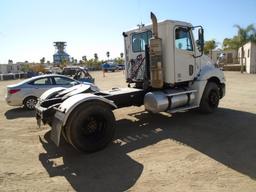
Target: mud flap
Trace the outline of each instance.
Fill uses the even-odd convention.
[[[53,142],[58,146],[59,146],[60,141],[60,137],[62,129],[63,121],[64,114],[60,112],[57,111],[54,116],[52,123],[51,135],[50,137]]]

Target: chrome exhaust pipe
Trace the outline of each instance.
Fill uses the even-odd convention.
[[[152,12],[150,13],[151,17],[152,23],[153,36],[154,38],[158,38],[158,30],[157,19],[154,13]]]
[[[158,37],[158,25],[156,16],[151,12],[152,28],[153,34],[153,38],[150,39],[150,47],[149,45],[150,51],[149,50],[150,56],[150,82],[152,87],[155,88],[160,89],[162,88],[164,83],[163,74],[162,54],[162,42],[161,38]]]

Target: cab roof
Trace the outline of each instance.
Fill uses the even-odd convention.
[[[166,20],[162,21],[159,21],[158,23],[159,27],[161,25],[170,25],[174,26],[178,25],[183,26],[192,27],[194,26],[190,23],[182,21],[172,20]],[[147,30],[152,28],[152,23],[150,24],[144,25],[143,27],[139,28],[138,27],[136,28],[131,29],[125,32],[126,33],[137,32]]]

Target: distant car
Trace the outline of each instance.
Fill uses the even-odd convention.
[[[64,67],[62,73],[64,75],[70,76],[75,79],[79,81],[93,83],[95,82],[95,79],[91,76],[86,68],[77,66],[71,66],[69,67]]]
[[[118,65],[114,63],[110,62],[108,63],[103,63],[102,66],[101,66],[104,71],[109,72],[107,71],[116,72],[114,71],[118,70]]]
[[[123,64],[118,64],[118,70],[124,70],[125,69],[125,65]]]
[[[47,90],[54,87],[60,87],[67,88],[76,85],[80,84],[82,83],[78,81],[73,79],[66,76],[54,74],[50,74],[46,75],[42,75],[30,78],[16,84],[7,86],[7,93],[5,97],[5,99],[8,105],[13,106],[23,106],[27,109],[33,110],[37,102],[37,98],[39,97]],[[84,83],[87,84],[92,84],[90,83]]]

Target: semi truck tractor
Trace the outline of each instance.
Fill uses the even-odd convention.
[[[202,26],[194,26],[189,23],[180,21],[168,20],[158,22],[155,15],[151,12],[151,17],[152,23],[148,25],[141,25],[136,28],[123,33],[125,52],[125,76],[128,86],[125,88],[115,88],[106,91],[100,90],[94,85],[79,85],[69,88],[54,88],[47,91],[40,97],[36,106],[36,116],[39,127],[41,123],[50,125],[51,129],[51,138],[58,147],[62,137],[76,149],[85,152],[93,152],[101,149],[105,147],[112,141],[115,131],[115,118],[112,110],[119,108],[133,106],[140,106],[144,105],[145,110],[153,114],[162,112],[173,113],[186,111],[196,108],[203,113],[211,113],[215,111],[218,106],[220,100],[225,94],[225,78],[222,70],[206,56],[203,54],[204,48],[204,31]]]

